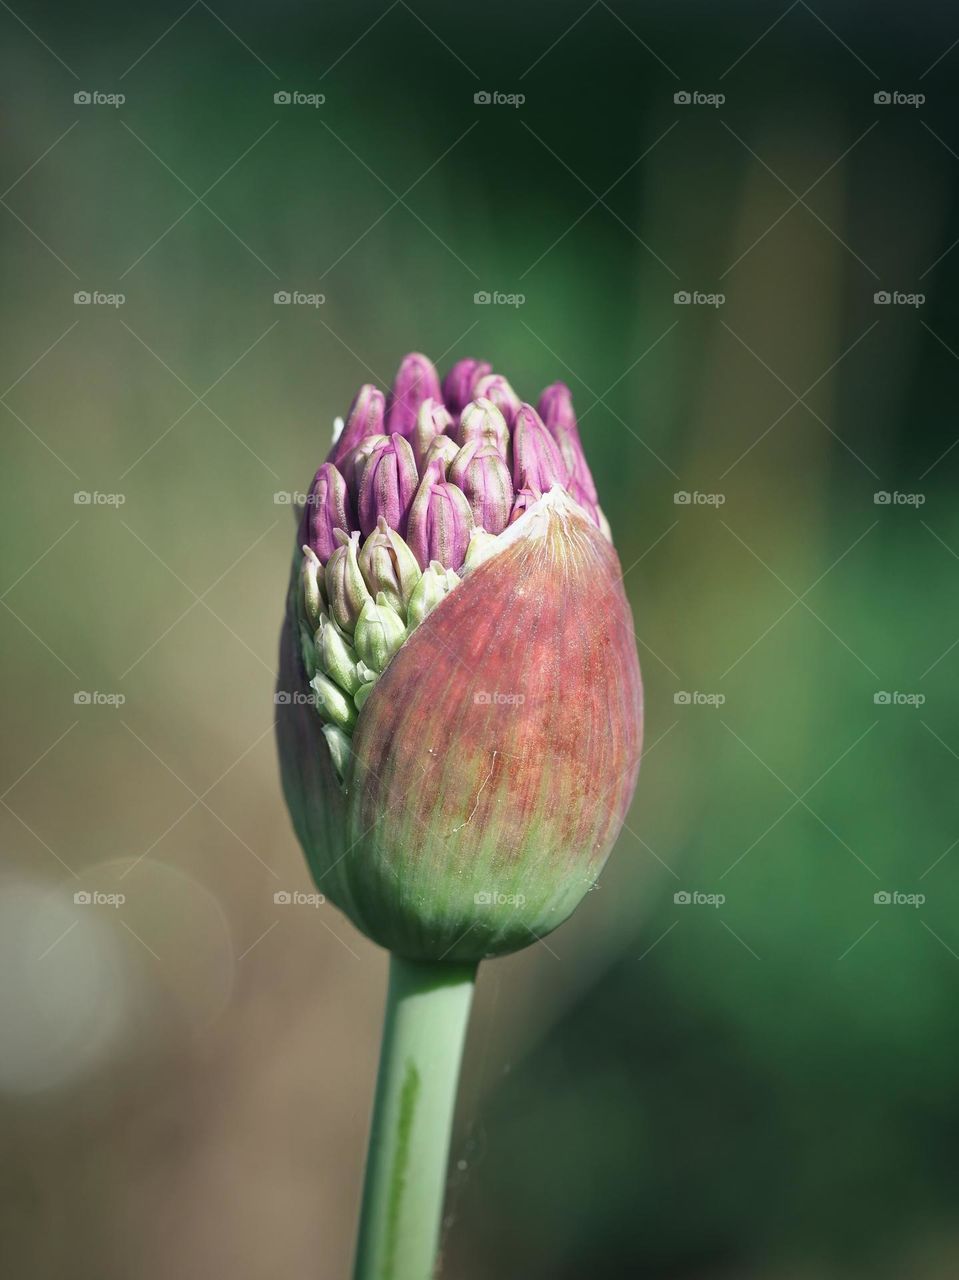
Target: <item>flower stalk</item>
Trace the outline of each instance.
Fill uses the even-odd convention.
[[[354,1280],[428,1280],[433,1274],[443,1203],[451,1132],[461,1058],[475,982],[476,965],[410,962],[391,955],[381,1056],[367,1160]]]

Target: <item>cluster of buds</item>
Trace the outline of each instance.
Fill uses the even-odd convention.
[[[401,363],[389,400],[375,385],[362,386],[344,424],[338,420],[331,454],[317,471],[306,500],[300,531],[301,557],[293,596],[302,658],[338,777],[344,779],[358,714],[382,672],[408,636],[467,573],[493,550],[494,540],[542,496],[557,487],[568,492],[608,537],[608,531],[582,449],[568,387],[558,382],[544,390],[537,409],[521,402],[508,381],[484,362],[466,358],[452,367],[442,387],[433,364],[423,355],[411,354]]]
[[[413,353],[403,360],[389,396],[373,386],[362,386],[309,490],[301,518],[280,655],[278,736],[285,797],[318,887],[372,939],[410,959],[470,960],[523,947],[562,923],[592,886],[621,827],[636,781],[641,743],[642,690],[634,635],[618,562],[582,448],[570,392],[561,382],[546,388],[536,406],[521,401],[508,381],[480,360],[460,360],[442,382],[429,359]]]

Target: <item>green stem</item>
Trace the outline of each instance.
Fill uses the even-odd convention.
[[[367,1163],[354,1280],[428,1280],[433,1274],[443,1203],[451,1130],[463,1046],[476,976],[476,965],[417,963],[391,956],[382,1046]]]

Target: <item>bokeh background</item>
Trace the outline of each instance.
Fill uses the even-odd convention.
[[[569,381],[632,601],[647,687],[647,752],[630,820],[600,884],[568,926],[522,955],[483,966],[458,1115],[441,1275],[458,1278],[770,1280],[953,1276],[959,1269],[959,823],[957,817],[959,254],[959,25],[947,6],[850,3],[439,3],[51,5],[15,1],[0,8],[3,71],[0,631],[6,674],[0,764],[0,1237],[5,1273],[36,1280],[347,1275],[385,985],[385,958],[331,908],[276,904],[273,894],[311,888],[280,797],[272,733],[275,650],[294,531],[288,496],[305,488],[358,384],[387,381],[405,350],[488,357],[528,399],[556,377]],[[324,295],[320,305],[274,303],[276,291]],[[322,105],[273,101],[276,93],[325,95]],[[523,296],[522,302],[475,303],[480,291]]]

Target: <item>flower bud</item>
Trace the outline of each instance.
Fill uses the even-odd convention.
[[[389,437],[384,434],[369,435],[357,446],[344,456],[340,464],[340,469],[346,481],[351,494],[358,496],[360,489],[364,470],[369,457],[383,446],[389,444]]]
[[[322,671],[346,693],[354,694],[361,682],[357,672],[357,654],[354,648],[347,642],[337,626],[329,618],[323,617],[315,638],[315,644],[318,664]]]
[[[381,593],[398,613],[404,614],[412,592],[421,576],[421,570],[411,550],[399,534],[389,527],[385,518],[380,516],[376,529],[366,540],[359,554],[359,564],[365,580],[374,598]]]
[[[478,380],[492,371],[492,367],[487,362],[470,358],[459,361],[451,368],[443,383],[443,398],[448,409],[454,414],[458,413],[474,398],[473,387]]]
[[[489,374],[478,379],[474,385],[473,399],[488,399],[499,409],[508,425],[512,426],[521,403],[519,398],[506,378],[498,374]]]
[[[441,392],[437,371],[431,361],[424,354],[412,353],[405,357],[400,366],[394,382],[387,411],[387,431],[407,437],[412,434],[421,404],[429,398],[440,402]]]
[[[440,602],[459,582],[458,576],[451,570],[444,569],[443,565],[437,561],[433,561],[423,573],[412,594],[408,608],[408,622],[411,630],[420,624]]]
[[[324,578],[323,566],[312,549],[305,544],[302,548],[302,556],[300,572],[301,578],[301,590],[304,608],[304,620],[314,630],[318,627],[324,604],[323,588]]]
[[[366,436],[384,433],[385,397],[381,391],[372,385],[363,385],[354,399],[344,428],[338,439],[334,441],[329,460],[338,465]]]
[[[334,464],[324,463],[317,472],[308,494],[305,514],[306,540],[324,565],[335,548],[334,531],[339,530],[348,533],[354,524],[351,502],[345,479]]]
[[[381,592],[376,601],[368,601],[364,607],[356,627],[355,635],[356,651],[362,661],[376,673],[382,672],[406,638],[406,629],[401,617],[387,602],[385,597]]]
[[[570,478],[568,486],[572,494],[592,515],[598,506],[598,495],[583,450],[569,388],[563,382],[557,382],[546,388],[540,397],[539,412],[545,425],[557,442]]]
[[[524,403],[517,414],[513,431],[513,481],[515,490],[520,491],[527,488],[538,495],[546,493],[555,486],[564,487],[569,474],[556,442],[547,430],[535,409]]]
[[[472,529],[463,568],[464,575],[470,572],[496,553],[500,545],[494,535],[480,527]]]
[[[473,441],[493,443],[505,460],[508,452],[510,434],[506,421],[502,413],[492,401],[480,398],[472,401],[465,406],[460,415],[457,436],[460,445],[465,445]]]
[[[519,949],[562,923],[593,885],[624,819],[635,784],[641,745],[642,691],[634,636],[617,561],[584,459],[568,390],[557,383],[539,401],[546,421],[529,405],[519,405],[511,425],[492,399],[474,394],[490,367],[469,360],[458,364],[444,383],[445,406],[424,393],[407,443],[401,387],[390,402],[401,428],[387,438],[366,394],[369,432],[355,431],[338,467],[326,473],[323,511],[336,513],[337,473],[347,488],[346,531],[333,518],[319,527],[332,546],[326,563],[305,531],[295,559],[281,644],[277,725],[283,785],[293,822],[319,889],[375,941],[408,959],[465,963]],[[417,357],[410,357],[397,381],[416,386]],[[510,411],[501,382],[487,382],[484,389]]]
[[[445,477],[449,467],[459,452],[459,446],[451,437],[444,435],[434,437],[425,454],[422,471],[425,472],[431,462],[438,462]]]
[[[470,505],[475,523],[491,534],[499,534],[508,524],[513,498],[513,488],[508,469],[504,460],[493,443],[475,439],[461,448],[449,467],[448,479],[462,489]]]
[[[424,457],[434,439],[445,434],[453,426],[453,418],[444,405],[430,398],[424,401],[419,409],[415,426],[410,439],[417,467],[422,471],[424,467]]]
[[[347,537],[337,531],[338,546],[331,555],[326,567],[326,586],[332,618],[345,631],[352,634],[365,604],[372,600],[358,563],[359,532]]]
[[[462,565],[473,522],[471,507],[461,489],[445,480],[441,461],[433,461],[428,466],[410,509],[407,537],[407,541],[420,566],[424,569],[435,559],[448,568],[456,570]]]
[[[323,673],[318,672],[310,681],[317,705],[322,711],[324,718],[342,729],[352,729],[356,722],[356,710],[352,699]]]
[[[322,731],[328,746],[334,768],[338,777],[342,781],[346,773],[352,753],[352,742],[350,737],[337,725],[331,723],[322,725]]]
[[[369,536],[376,527],[378,519],[383,516],[391,527],[405,534],[410,506],[416,493],[419,479],[415,461],[410,444],[402,435],[392,434],[386,444],[381,445],[370,454],[363,469],[359,492],[359,522],[364,535]]]

